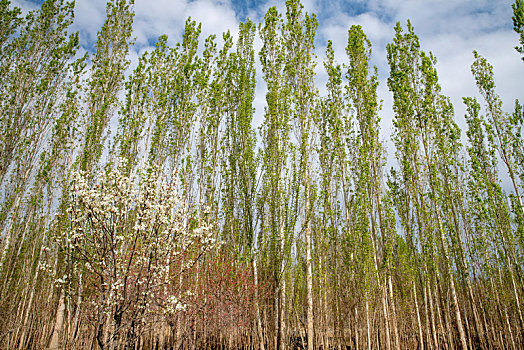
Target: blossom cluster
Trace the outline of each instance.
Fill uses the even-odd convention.
[[[185,306],[180,300],[184,293],[171,287],[192,262],[217,244],[214,238],[215,224],[200,219],[196,225],[185,202],[178,194],[176,188],[163,177],[158,169],[148,167],[142,176],[131,177],[125,173],[125,162],[121,159],[118,166],[102,174],[96,181],[79,171],[73,173],[69,207],[66,212],[71,228],[62,239],[74,260],[82,264],[92,285],[91,303],[94,322],[105,324],[109,320],[119,319],[123,324],[155,314],[172,314],[185,311]],[[119,329],[126,325],[113,325],[112,329]]]

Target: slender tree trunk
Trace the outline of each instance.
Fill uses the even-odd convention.
[[[355,318],[354,326],[355,336],[355,345],[356,349],[359,349],[359,333],[358,326],[359,322],[358,317],[358,308],[355,304],[355,312],[354,310]]]
[[[428,295],[430,312],[431,322],[431,328],[433,345],[435,349],[438,349],[437,328],[435,318],[435,310],[433,301],[432,284],[428,282],[428,289],[427,293]]]
[[[260,304],[259,292],[258,275],[258,271],[256,257],[253,257],[254,285],[255,283],[255,304],[256,318],[256,322],[259,340],[259,350],[265,350],[265,341],[263,331],[261,318],[260,311]]]
[[[312,287],[313,281],[312,274],[312,270],[311,233],[311,229],[309,223],[306,229],[306,271],[307,275],[306,279],[307,289],[307,322],[308,344],[308,349],[315,349],[314,326],[313,299],[313,294]]]
[[[395,300],[393,292],[392,278],[390,274],[388,277],[389,296],[390,295],[392,314],[392,321],[394,333],[395,341],[395,346],[396,350],[400,350],[401,348],[400,340],[399,336],[398,327],[398,322],[395,304]]]
[[[33,278],[29,292],[29,300],[25,309],[24,314],[25,314],[23,319],[22,328],[22,334],[20,337],[19,347],[20,349],[24,347],[25,345],[25,340],[26,334],[28,330],[30,327],[29,323],[28,323],[30,315],[33,309],[33,304],[35,289],[36,282],[38,281],[39,273],[40,270],[37,268],[35,275]]]
[[[64,324],[65,314],[65,310],[64,291],[62,290],[60,295],[56,317],[49,345],[48,346],[49,349],[60,349],[61,347],[62,336],[62,332]]]
[[[365,303],[366,320],[367,340],[367,346],[368,350],[371,350],[372,348],[371,333],[371,324],[369,312],[369,305],[368,296],[366,296]]]
[[[420,350],[424,350],[424,337],[423,335],[422,324],[420,316],[420,312],[418,302],[416,286],[415,281],[413,281],[412,285],[413,297],[415,305],[415,310],[417,321],[418,330],[419,336],[419,340]]]
[[[466,337],[464,329],[462,322],[461,312],[460,311],[460,307],[455,287],[454,279],[452,275],[450,273],[450,288],[453,306],[454,307],[457,326],[458,331],[460,339],[461,347],[465,350],[467,350],[467,344]]]
[[[280,302],[278,332],[278,336],[280,348],[287,348],[286,335],[286,324],[285,320],[286,312],[286,286],[285,263],[285,258],[284,260],[285,252],[285,240],[284,223],[282,222],[280,226],[280,232],[281,248],[282,260],[280,268]]]
[[[278,286],[274,297],[274,345],[275,349],[280,349],[281,345],[281,338],[280,340],[281,331],[280,326],[281,328],[280,315],[280,302],[281,290],[281,286]]]
[[[385,326],[386,348],[387,350],[391,350],[390,326],[390,314],[388,310],[387,299],[386,288],[386,287],[385,283],[383,287],[381,287],[382,291],[382,301],[384,317]]]

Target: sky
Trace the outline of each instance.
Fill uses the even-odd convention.
[[[524,63],[514,48],[518,41],[518,36],[512,29],[512,0],[302,0],[306,12],[316,14],[319,22],[316,39],[317,69],[317,80],[321,94],[326,77],[322,63],[324,59],[327,40],[332,40],[338,62],[346,63],[345,49],[348,29],[354,24],[360,24],[373,45],[372,64],[377,66],[379,75],[378,97],[384,102],[381,114],[382,137],[387,146],[389,157],[393,152],[390,139],[393,115],[392,108],[392,96],[386,84],[389,71],[386,56],[386,45],[393,39],[395,23],[399,21],[405,29],[406,21],[410,19],[420,40],[422,50],[433,53],[437,58],[437,68],[443,94],[449,96],[455,108],[456,122],[465,130],[464,106],[461,98],[465,96],[476,96],[480,99],[470,68],[473,58],[472,50],[476,50],[493,64],[497,91],[504,103],[503,107],[506,112],[511,112],[516,98],[524,102]],[[171,45],[180,40],[185,21],[189,16],[198,22],[202,22],[202,38],[214,33],[220,38],[222,33],[230,29],[235,36],[239,23],[247,17],[256,22],[262,22],[265,12],[274,5],[281,13],[285,13],[285,1],[269,0],[135,0],[134,36],[137,42],[131,53],[132,65],[136,63],[139,55],[146,50],[151,51],[159,35],[167,34]],[[80,33],[81,45],[88,50],[93,47],[97,33],[105,19],[105,0],[76,0],[75,19],[72,29]],[[257,92],[255,100],[255,126],[259,125],[263,118],[265,87],[258,73]],[[37,7],[43,0],[12,0],[13,4],[26,11]],[[262,46],[258,38],[255,47]]]

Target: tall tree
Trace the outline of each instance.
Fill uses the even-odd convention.
[[[282,36],[283,24],[282,15],[274,8],[270,8],[266,14],[264,24],[259,31],[263,44],[259,54],[262,67],[262,76],[267,86],[265,115],[261,129],[262,155],[261,166],[262,176],[258,202],[259,206],[260,227],[259,242],[262,262],[265,266],[268,280],[274,285],[273,325],[273,348],[281,348],[285,329],[284,311],[286,307],[285,280],[289,266],[290,252],[295,225],[297,219],[293,201],[296,196],[296,182],[292,161],[296,155],[296,149],[291,142],[291,88],[285,74],[287,60],[285,48],[286,43]]]
[[[344,243],[345,231],[348,227],[348,199],[349,189],[347,169],[349,156],[347,148],[352,130],[350,117],[346,101],[343,93],[342,70],[341,65],[336,63],[332,43],[328,40],[324,65],[328,78],[326,85],[327,95],[322,101],[320,114],[317,116],[316,125],[318,132],[318,140],[317,149],[319,164],[318,226],[320,239],[319,254],[325,254],[324,271],[319,271],[319,275],[325,274],[325,281],[319,280],[319,285],[323,285],[324,293],[329,293],[331,302],[333,328],[338,346],[342,346],[344,338],[345,319],[341,317],[343,313],[345,297],[344,280],[349,279],[343,272],[343,255],[348,249],[342,248]]]
[[[377,100],[377,94],[376,90],[378,85],[377,67],[372,75],[369,66],[369,62],[371,55],[371,44],[360,26],[352,26],[348,33],[348,44],[346,50],[349,60],[348,71],[346,75],[348,79],[347,93],[356,116],[358,135],[356,142],[357,152],[355,173],[356,197],[358,197],[359,205],[355,210],[361,211],[363,221],[359,226],[364,230],[361,235],[372,244],[370,253],[372,261],[367,262],[372,265],[369,271],[371,279],[376,279],[377,285],[381,295],[383,315],[384,317],[386,348],[390,349],[392,345],[390,330],[394,328],[395,342],[398,348],[398,332],[396,328],[396,319],[390,317],[388,306],[387,287],[391,283],[385,284],[392,276],[380,276],[379,271],[382,267],[382,261],[388,262],[394,225],[389,222],[390,218],[383,203],[383,198],[385,194],[382,181],[382,176],[384,161],[384,149],[379,139],[379,118],[378,114],[380,106]],[[393,299],[388,302],[393,304]],[[390,266],[386,266],[386,271]]]
[[[223,233],[231,249],[236,252],[239,259],[250,257],[254,249],[255,227],[255,214],[254,209],[256,182],[255,135],[252,127],[253,111],[253,102],[255,90],[255,67],[253,43],[255,32],[255,24],[249,20],[239,26],[239,36],[236,46],[236,52],[230,54],[227,65],[227,84],[224,88],[227,108],[223,139],[224,155],[222,167],[223,198],[222,210],[224,214]]]
[[[513,14],[512,20],[513,20],[514,31],[519,35],[519,41],[520,47],[519,45],[515,47],[516,51],[523,55],[522,60],[524,61],[524,0],[515,0],[515,4],[512,4]]]
[[[512,287],[512,292],[520,322],[522,323],[523,317],[521,304],[523,279],[521,266],[522,256],[522,229],[522,223],[524,215],[524,209],[522,199],[522,187],[523,169],[519,166],[521,157],[519,146],[523,143],[521,134],[520,136],[518,119],[502,111],[502,101],[495,91],[493,67],[489,62],[475,51],[474,54],[475,60],[471,67],[472,72],[480,92],[485,101],[487,118],[485,128],[490,149],[495,150],[500,158],[506,169],[512,184],[513,193],[511,193],[513,214],[515,223],[511,223],[512,219],[508,218],[505,212],[506,205],[499,204],[492,207],[502,211],[497,214],[498,225],[506,226],[506,229],[498,229],[499,238],[503,243],[505,266],[509,271],[509,276]],[[489,181],[487,186],[496,191],[496,178]],[[518,225],[516,232],[508,226]],[[493,197],[505,198],[501,193]],[[517,114],[519,106],[517,101],[516,106]],[[508,323],[508,331],[511,332],[511,327]]]
[[[82,113],[81,134],[78,148],[75,153],[76,157],[75,163],[69,170],[69,176],[73,167],[83,172],[94,181],[95,175],[100,168],[102,155],[106,145],[109,123],[118,109],[118,94],[124,86],[124,73],[129,64],[127,56],[131,42],[131,35],[134,13],[132,7],[134,2],[125,0],[116,0],[106,3],[106,19],[102,28],[99,32],[95,47],[96,51],[92,59],[90,72],[84,92],[80,97],[79,105],[84,108],[78,110]],[[62,276],[67,276],[64,283],[59,283],[57,290],[59,297],[57,309],[49,345],[51,347],[64,346],[69,339],[67,327],[73,323],[79,324],[72,319],[81,319],[85,310],[79,308],[84,294],[84,281],[85,266],[70,259],[72,246],[68,240],[62,241],[58,240],[57,244],[59,262],[55,267],[56,279],[63,280]],[[49,235],[59,237],[71,228],[64,211],[69,207],[69,186],[67,182],[63,189],[57,216]],[[78,313],[66,312],[67,309],[72,309],[76,305]]]
[[[315,134],[314,125],[315,114],[317,113],[317,92],[314,85],[315,69],[314,42],[315,34],[318,23],[315,15],[303,14],[303,5],[298,1],[287,0],[286,5],[286,16],[287,20],[283,26],[282,33],[285,44],[286,59],[284,68],[290,91],[295,135],[299,152],[297,169],[301,175],[301,196],[303,200],[302,217],[300,231],[304,233],[306,273],[307,337],[308,347],[315,348],[316,340],[314,331],[315,327],[313,284],[313,272],[314,228],[313,230],[315,198],[313,187],[313,147]]]
[[[394,139],[404,184],[409,200],[403,211],[413,211],[410,221],[405,221],[405,228],[408,238],[413,239],[417,234],[423,259],[420,274],[422,292],[426,314],[425,326],[429,337],[429,327],[435,332],[434,318],[430,317],[431,299],[427,297],[436,281],[440,280],[440,274],[445,278],[451,295],[458,341],[465,350],[468,346],[453,271],[453,257],[450,253],[450,247],[460,233],[449,223],[445,222],[443,218],[450,217],[460,223],[458,215],[449,216],[453,200],[449,195],[446,184],[457,171],[456,164],[449,164],[458,151],[458,129],[452,119],[453,111],[451,104],[440,92],[435,67],[436,59],[420,50],[420,44],[409,21],[408,30],[404,35],[399,23],[395,28],[396,33],[393,43],[388,45],[388,56],[391,72],[388,84],[394,96],[395,126]],[[418,318],[419,340],[422,347],[424,342],[422,324]],[[431,337],[427,340],[435,345],[435,338]],[[444,268],[439,273],[437,269],[441,263]],[[412,291],[416,294],[415,284]]]
[[[522,146],[524,143],[521,131],[522,129],[521,106],[517,100],[515,104],[515,111],[513,115],[505,113],[502,109],[502,101],[495,91],[495,85],[493,67],[485,58],[481,56],[475,50],[474,54],[475,60],[471,67],[472,72],[479,90],[485,102],[488,122],[490,126],[486,130],[489,136],[488,140],[497,152],[509,175],[513,190],[510,197],[513,203],[512,207],[517,225],[517,235],[520,246],[517,250],[521,255],[514,257],[515,268],[519,269],[520,283],[523,284],[521,268],[519,268],[522,257],[522,248],[524,240],[522,223],[524,219],[524,208],[522,194],[524,183],[524,171],[522,153]]]
[[[118,94],[124,85],[124,73],[130,63],[127,57],[132,40],[131,36],[134,13],[132,9],[133,0],[114,0],[108,2],[106,8],[107,18],[101,30],[98,34],[98,39],[95,46],[96,52],[92,61],[92,74],[90,78],[86,99],[86,112],[85,117],[86,128],[81,152],[79,160],[79,168],[88,172],[95,169],[104,149],[105,139],[108,123],[117,109],[118,99]]]
[[[41,282],[39,272],[44,234],[50,221],[56,199],[54,189],[59,184],[54,167],[61,163],[60,154],[64,151],[65,143],[72,142],[67,131],[63,133],[64,139],[60,136],[62,128],[69,124],[68,117],[62,117],[61,105],[68,95],[71,75],[80,72],[73,67],[72,59],[78,47],[78,37],[76,33],[68,34],[68,28],[73,20],[73,4],[62,1],[45,1],[39,10],[29,13],[23,22],[17,17],[20,12],[17,8],[9,9],[9,2],[3,1],[1,5],[3,23],[0,53],[2,55],[0,88],[2,92],[0,125],[3,131],[0,137],[0,184],[2,200],[0,207],[0,273],[2,277],[0,288],[0,305],[3,310],[19,310],[3,317],[1,327],[14,327],[15,331],[8,334],[9,341],[13,346],[24,347],[34,334],[30,325],[43,320],[39,317],[52,317],[43,310],[36,312],[34,305],[36,284]]]

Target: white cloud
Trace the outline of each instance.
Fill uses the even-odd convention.
[[[33,2],[29,0],[12,0],[11,2],[12,6],[15,6],[21,9],[23,14],[27,13],[30,11],[37,10],[39,7]]]
[[[97,34],[104,22],[106,17],[106,0],[98,0],[80,1],[75,1],[75,20],[71,30],[79,32],[80,44],[83,46],[93,46],[97,39]]]
[[[179,41],[183,32],[186,19],[190,17],[198,23],[202,23],[202,32],[201,37],[205,38],[214,33],[220,39],[223,32],[229,31],[236,34],[239,23],[231,6],[228,2],[205,0],[190,1],[182,0],[158,0],[154,1],[142,0],[136,0],[135,5],[135,12],[136,14],[134,28],[138,45],[145,45],[149,44],[163,34],[167,34],[169,38],[169,43],[173,44]]]
[[[202,22],[202,30],[204,37],[215,34],[220,40],[223,33],[229,30],[233,33],[237,33],[238,29],[239,21],[236,19],[234,11],[229,3],[225,3],[218,1],[207,1],[204,0],[200,1],[195,1],[191,2],[187,9],[185,17],[190,16],[198,22]]]
[[[184,26],[187,4],[185,0],[158,0],[154,1],[140,0],[135,0],[134,34],[137,46],[148,45],[151,41],[155,41],[160,35],[167,34],[171,41],[178,41]]]

